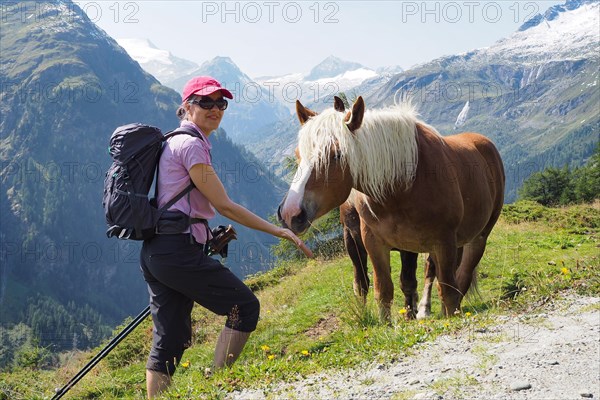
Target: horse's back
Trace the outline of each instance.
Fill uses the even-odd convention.
[[[466,132],[458,134],[444,137],[445,142],[460,155],[463,154],[473,157],[473,150],[476,150],[475,158],[479,156],[486,162],[485,168],[490,172],[494,174],[493,178],[503,185],[505,181],[504,168],[499,152],[493,142],[487,137],[481,134],[473,132]],[[462,148],[466,151],[461,151]]]
[[[481,134],[473,132],[466,132],[459,134],[445,137],[445,141],[450,147],[456,149],[456,153],[465,158],[465,163],[472,163],[469,165],[465,164],[469,173],[466,175],[469,180],[473,179],[476,169],[484,178],[485,185],[481,181],[480,190],[482,186],[487,186],[489,198],[492,204],[492,212],[490,216],[490,222],[493,226],[499,215],[504,202],[505,178],[505,174],[502,159],[494,143],[487,137]],[[462,152],[458,149],[466,149]],[[480,160],[486,164],[481,164]]]
[[[479,133],[471,132],[465,132],[454,136],[460,140],[464,140],[472,143],[487,160],[497,160],[501,162],[499,166],[503,169],[500,156],[498,151],[495,145],[492,140],[485,136]],[[453,136],[449,136],[448,139],[451,139]]]
[[[482,150],[486,153],[491,151],[496,154],[498,153],[496,147],[492,141],[487,137],[479,133],[473,132],[466,132],[443,137],[445,141],[452,146],[475,146],[478,150],[482,151]]]

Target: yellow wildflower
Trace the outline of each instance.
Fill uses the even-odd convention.
[[[271,355],[268,355],[268,359],[271,360],[275,359],[277,357],[273,354],[269,354]]]
[[[262,345],[261,348],[264,352],[269,352],[271,350],[269,346],[267,345]]]
[[[570,273],[569,269],[565,267],[561,268],[561,273],[564,275],[569,275]]]
[[[310,354],[311,353],[307,350],[302,350],[301,353],[303,356],[309,356]]]
[[[407,312],[406,308],[403,308],[399,310],[399,313],[402,315],[406,314]]]
[[[188,360],[186,361],[182,363],[181,362],[181,367],[185,368],[189,368],[190,364],[190,361]]]
[[[465,314],[465,318],[466,316],[467,318],[471,316],[473,314],[470,312],[466,312]]]

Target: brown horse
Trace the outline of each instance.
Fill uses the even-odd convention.
[[[383,314],[389,316],[393,295],[393,285],[390,272],[390,250],[396,249],[419,253],[430,253],[433,260],[444,314],[451,315],[460,311],[460,304],[471,283],[474,270],[483,255],[488,237],[500,214],[503,203],[505,176],[500,155],[491,141],[481,134],[467,133],[443,137],[432,127],[417,119],[415,110],[408,103],[385,109],[365,111],[364,100],[360,96],[347,114],[336,99],[335,109],[328,109],[318,115],[296,102],[296,110],[302,125],[298,135],[298,152],[300,163],[290,189],[280,205],[278,213],[282,224],[299,233],[306,231],[312,221],[345,202],[353,188],[362,194],[355,205],[361,220],[361,237],[373,266],[374,292]],[[416,284],[413,297],[416,303]]]
[[[368,293],[370,282],[368,271],[367,253],[361,235],[361,223],[359,214],[354,204],[361,195],[353,190],[348,200],[340,206],[340,221],[343,227],[343,238],[345,247],[353,265],[354,274],[353,287],[355,295],[365,302]],[[416,307],[417,295],[417,283],[416,274],[418,254],[406,251],[399,250],[401,262],[400,284],[405,297],[406,318],[412,319],[416,317],[423,318],[430,316],[431,310],[431,291],[435,276],[435,269],[431,257],[428,257],[425,267],[425,274],[424,295],[418,307],[418,316]],[[344,106],[340,99],[335,97],[337,110],[344,112]]]

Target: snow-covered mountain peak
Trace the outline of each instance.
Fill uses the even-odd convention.
[[[557,18],[560,14],[570,10],[574,10],[580,7],[585,4],[591,4],[597,2],[597,0],[567,0],[566,3],[562,4],[555,5],[549,8],[543,14],[538,14],[531,18],[522,25],[518,30],[523,31],[529,29],[542,23],[545,21],[551,21]]]
[[[325,78],[332,78],[349,71],[364,68],[361,64],[354,62],[346,61],[332,55],[331,55],[316,66],[315,66],[305,78],[307,80],[313,81]]]
[[[152,61],[165,63],[166,64],[172,64],[171,56],[170,52],[157,48],[149,39],[135,38],[118,38],[117,41],[120,46],[126,49],[126,50],[130,56],[141,64]]]
[[[598,46],[600,42],[600,3],[596,1],[592,2],[577,0],[572,0],[559,7],[555,6],[546,13],[548,17],[540,17],[537,24],[529,22],[526,27],[499,41],[490,47],[484,50],[487,56],[495,56],[522,62],[534,59],[537,63],[541,59],[547,61],[553,60],[576,59],[593,55],[598,55]]]
[[[194,71],[194,75],[208,75],[218,77],[224,84],[227,83],[237,82],[242,84],[246,84],[252,81],[245,73],[244,74],[230,57],[222,56],[217,56],[212,59],[204,62],[198,70]]]
[[[172,55],[169,51],[157,48],[149,39],[129,38],[118,38],[116,40],[119,45],[124,48],[129,55],[141,65],[144,69],[157,78],[160,82],[164,83],[183,75],[187,75],[199,67],[198,64],[188,60],[182,59]]]
[[[350,91],[367,81],[371,81],[391,76],[403,70],[397,66],[390,66],[373,70],[355,62],[346,61],[334,56],[329,56],[312,69],[309,74],[295,73],[277,77],[263,77],[254,79],[262,85],[275,88],[275,97],[281,100],[290,110],[294,110],[296,99],[300,99],[304,104],[319,103],[325,101],[329,102],[332,96],[342,92]]]

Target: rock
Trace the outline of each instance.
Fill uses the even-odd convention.
[[[531,384],[525,381],[516,381],[511,384],[510,389],[513,391],[518,391],[531,389]]]
[[[580,395],[581,397],[586,398],[592,398],[594,397],[592,393],[586,392],[581,392]]]

